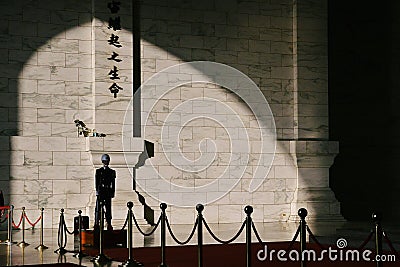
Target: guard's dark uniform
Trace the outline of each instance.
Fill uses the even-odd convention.
[[[103,201],[105,209],[105,217],[107,222],[108,228],[112,228],[111,225],[112,214],[111,207],[111,200],[115,195],[115,184],[116,172],[112,169],[107,166],[105,166],[96,170],[95,179],[96,196],[97,196],[96,202],[95,217],[95,225],[99,225],[100,219],[100,201]]]

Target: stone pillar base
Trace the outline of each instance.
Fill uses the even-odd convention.
[[[332,164],[335,157],[338,153],[338,142],[330,141],[291,141],[291,147],[292,155],[297,165],[298,173],[298,181],[293,202],[291,204],[291,214],[288,221],[299,221],[299,217],[297,214],[299,208],[306,208],[308,212],[307,221],[330,222],[341,222],[345,221],[340,212],[340,204],[337,200],[333,192],[329,186],[329,169]]]
[[[295,197],[296,201],[291,204],[291,214],[288,221],[296,222],[300,219],[297,213],[300,208],[306,208],[308,212],[307,221],[324,222],[344,222],[345,220],[340,212],[340,204],[337,200],[334,194],[330,188],[326,188],[322,189],[318,188],[310,188],[306,189],[297,189],[295,193]]]

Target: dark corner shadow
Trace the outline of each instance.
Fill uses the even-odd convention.
[[[400,9],[399,1],[388,1],[379,6],[345,1],[329,1],[329,91],[330,135],[333,140],[338,140],[340,144],[340,152],[330,170],[331,180],[331,185],[342,205],[342,213],[348,220],[371,220],[371,214],[376,211],[383,212],[384,220],[394,222],[400,220],[398,193],[400,189],[399,169],[400,155],[400,124],[398,106],[400,97],[398,73],[399,39],[398,34],[400,22],[397,15]]]

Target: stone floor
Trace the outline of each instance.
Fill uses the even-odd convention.
[[[23,265],[64,262],[80,264],[87,266],[91,266],[90,258],[86,257],[80,260],[74,257],[72,252],[61,256],[53,252],[58,248],[57,241],[57,229],[45,229],[44,234],[44,244],[50,248],[40,252],[34,248],[40,244],[40,233],[39,229],[29,229],[25,231],[25,241],[31,245],[24,248],[19,247],[17,244],[11,245],[5,245],[3,241],[7,239],[7,231],[0,231],[0,238],[3,242],[0,246],[0,266]],[[310,228],[322,243],[329,244],[335,244],[338,237],[346,237],[350,243],[357,247],[367,237],[372,225],[368,223],[344,223],[340,224],[334,223],[323,223],[315,224],[309,223]],[[263,241],[271,242],[274,241],[287,241],[291,240],[295,233],[298,226],[296,223],[255,223],[257,229]],[[133,235],[133,243],[134,247],[148,247],[160,245],[160,229],[156,230],[154,235],[148,237],[144,237],[135,229]],[[210,227],[219,238],[227,240],[236,234],[241,225],[239,224],[210,224]],[[176,236],[181,240],[186,239],[194,225],[171,225],[172,229]],[[13,240],[19,243],[22,239],[22,231],[16,229],[13,233]],[[204,244],[216,243],[204,228]],[[67,246],[66,250],[74,250],[73,236],[68,236]],[[171,246],[176,244],[167,232],[167,245]],[[398,231],[393,230],[392,240],[400,241]],[[235,242],[245,242],[245,236],[244,231]],[[196,244],[197,240],[196,233],[189,243]],[[119,262],[112,262],[110,266],[118,266]],[[148,231],[150,227],[144,227],[143,230]],[[257,242],[255,236],[253,235],[253,242]],[[399,243],[394,242],[396,247],[399,248]],[[373,246],[373,241],[368,246]]]

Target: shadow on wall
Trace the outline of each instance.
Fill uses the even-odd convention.
[[[141,33],[143,39],[162,48],[183,61],[206,60],[224,63],[236,68],[248,75],[262,88],[273,88],[281,93],[282,85],[281,81],[270,83],[271,59],[262,55],[269,49],[268,38],[281,38],[281,33],[291,39],[289,28],[284,34],[280,31],[268,33],[263,29],[265,21],[268,17],[262,16],[250,21],[248,13],[254,12],[259,13],[258,6],[241,4],[237,1],[190,1],[168,1],[168,5],[163,1],[147,1],[151,3],[157,3],[153,6],[143,1],[141,20]],[[0,174],[3,180],[1,186],[6,193],[10,190],[7,181],[10,174],[11,153],[9,149],[11,145],[8,136],[33,135],[26,122],[19,119],[29,114],[32,119],[29,123],[38,123],[36,111],[28,105],[24,105],[24,94],[29,92],[34,97],[37,90],[37,83],[40,78],[27,80],[22,70],[25,64],[32,64],[31,57],[40,47],[52,52],[52,44],[48,41],[71,28],[90,22],[92,16],[91,1],[56,1],[22,0],[24,1],[2,2],[0,14],[3,22],[0,27],[1,40],[0,45],[2,52],[0,81],[2,118],[0,124],[0,135],[4,136],[1,141],[1,160]],[[102,21],[108,21],[109,13],[96,13],[96,17]],[[247,8],[247,14],[239,14],[238,9]],[[157,70],[162,68],[163,62],[155,62]],[[274,12],[281,15],[283,7],[278,7]],[[204,16],[204,10],[209,10],[208,15]],[[265,40],[260,40],[259,35],[265,36]],[[255,42],[247,41],[250,39],[259,40]],[[43,66],[52,69],[54,66]],[[254,25],[249,28],[249,23]],[[30,99],[33,103],[36,99]],[[39,123],[35,126],[40,127]]]
[[[0,50],[2,56],[0,60],[0,107],[2,114],[0,121],[0,148],[0,188],[5,194],[5,204],[9,203],[9,193],[13,190],[24,190],[24,185],[19,184],[20,188],[11,188],[10,184],[13,179],[20,179],[17,172],[10,168],[14,161],[18,161],[21,166],[25,160],[24,152],[15,150],[22,150],[10,141],[10,136],[38,136],[45,130],[40,128],[46,123],[40,123],[38,119],[37,104],[42,98],[38,93],[38,83],[46,78],[40,76],[41,69],[48,68],[50,74],[58,67],[50,65],[41,65],[33,55],[40,49],[42,51],[53,52],[54,48],[50,40],[69,29],[91,21],[91,1],[53,1],[31,0],[22,0],[20,1],[0,1],[0,10],[1,23],[0,30]],[[29,72],[24,73],[23,69],[25,65],[29,65]],[[46,136],[52,136],[51,130],[46,132]],[[71,120],[71,131],[75,131]],[[53,125],[46,124],[52,130]],[[48,101],[53,102],[50,95]]]
[[[146,54],[142,55],[142,74],[145,79],[147,74],[153,73],[173,64],[185,61],[207,60],[227,64],[245,73],[258,85],[268,101],[275,116],[279,139],[293,139],[293,92],[292,23],[271,23],[271,17],[278,17],[277,21],[290,21],[292,16],[290,3],[271,5],[262,1],[250,2],[219,0],[197,1],[193,0],[167,1],[149,1],[143,0],[141,5],[140,32],[143,41],[161,48],[171,55],[175,55],[174,59],[158,60],[153,54],[147,58]],[[10,164],[13,158],[8,136],[26,135],[29,129],[25,127],[25,122],[19,121],[21,112],[28,114],[34,110],[24,106],[24,92],[34,95],[37,88],[36,80],[25,81],[22,71],[24,64],[29,64],[32,55],[40,48],[44,46],[51,51],[52,45],[49,40],[71,28],[90,22],[92,15],[92,1],[74,1],[26,0],[24,1],[2,2],[0,14],[3,21],[0,25],[1,42],[0,47],[2,51],[1,66],[0,81],[2,118],[0,123],[1,129],[1,160],[0,164],[1,186],[4,192],[10,192],[9,180],[10,174]],[[102,21],[108,21],[109,13],[96,13],[96,17]],[[30,114],[33,118],[31,123],[37,122],[37,114]],[[152,70],[146,73],[146,68]]]

